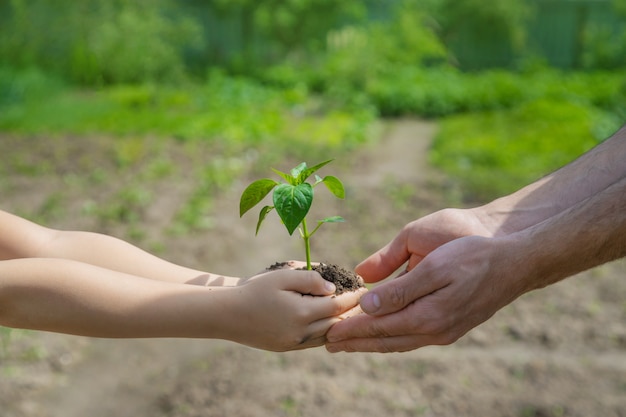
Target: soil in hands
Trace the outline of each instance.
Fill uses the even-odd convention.
[[[352,271],[346,269],[335,264],[320,263],[312,265],[312,270],[317,272],[326,280],[333,283],[336,287],[335,295],[343,294],[344,292],[355,291],[365,286],[362,278]],[[289,264],[288,262],[277,262],[268,268],[268,270],[273,270],[287,268]],[[301,270],[306,268],[297,268]]]

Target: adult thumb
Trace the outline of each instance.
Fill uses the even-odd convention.
[[[401,310],[418,299],[436,290],[433,285],[426,280],[420,280],[418,274],[420,268],[416,268],[406,274],[391,281],[382,284],[366,293],[361,297],[360,302],[361,309],[367,314],[375,316],[380,316],[396,312]]]

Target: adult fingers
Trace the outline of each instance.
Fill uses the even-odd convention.
[[[403,309],[395,313],[379,316],[374,316],[367,314],[360,314],[346,319],[333,326],[328,333],[329,342],[336,342],[349,339],[389,337],[408,335],[426,335],[447,334],[453,329],[457,328],[459,323],[463,322],[463,318],[441,305],[441,300],[433,296],[429,296],[420,299]]]
[[[377,282],[387,277],[399,268],[410,258],[411,254],[408,248],[408,232],[405,227],[391,242],[361,262],[355,269],[356,273],[363,277],[366,282]]]
[[[413,330],[415,320],[409,312],[403,311],[395,314],[379,317],[375,317],[364,314],[354,316],[337,323],[332,327],[328,333],[328,338],[330,342],[337,342],[352,339],[389,337],[410,334]]]
[[[357,306],[349,310],[338,316],[328,317],[317,320],[308,325],[307,332],[308,335],[299,343],[296,349],[301,349],[318,346],[325,344],[327,340],[327,333],[331,327],[352,314],[359,314],[360,310]],[[341,298],[347,298],[346,296]]]
[[[419,266],[417,267],[393,280],[393,281],[386,282],[371,290],[361,298],[360,303],[361,307],[366,314],[379,316],[397,312],[403,309],[410,304],[422,297],[442,288],[445,284],[433,279],[426,279],[424,269]]]
[[[377,352],[381,353],[398,352],[404,352],[417,349],[426,346],[440,344],[436,337],[428,335],[409,335],[405,336],[399,336],[383,338],[373,338],[353,339],[345,340],[340,342],[326,343],[326,350],[331,353],[346,352]]]
[[[430,345],[439,345],[450,344],[461,336],[456,326],[451,322],[446,321],[440,322],[428,318],[416,319],[415,312],[404,312],[381,317],[373,317],[365,315],[357,316],[335,324],[329,331],[327,335],[328,340],[326,347],[329,352],[353,351],[368,352],[399,352],[411,350]]]

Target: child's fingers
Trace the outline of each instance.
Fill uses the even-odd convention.
[[[282,270],[274,272],[275,276],[280,276],[280,281],[282,289],[297,292],[304,295],[325,296],[331,295],[335,293],[336,289],[335,285],[328,281],[322,278],[320,274],[314,271],[306,270]]]
[[[362,314],[364,313],[359,304],[356,305],[356,306],[341,314],[339,317],[342,321],[348,318],[353,317],[357,315]]]
[[[352,309],[357,306],[362,295],[367,292],[367,288],[361,288],[357,290],[345,292],[339,295],[330,297],[321,297],[312,299],[310,302],[314,304],[315,315],[319,318],[330,317],[336,317],[338,318]]]
[[[326,334],[333,325],[347,318],[363,313],[358,304],[354,307],[350,308],[342,314],[331,317],[323,318],[310,324],[308,328],[310,337],[308,336],[297,349],[319,346],[327,342]],[[349,297],[343,297],[347,299]]]

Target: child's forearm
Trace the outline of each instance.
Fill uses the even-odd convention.
[[[178,265],[151,254],[127,242],[107,235],[78,231],[58,231],[53,241],[40,250],[37,256],[70,259],[138,276],[167,282],[186,283],[192,283],[206,285],[219,281],[227,285],[235,285],[228,283],[237,278],[222,276]]]
[[[239,278],[223,276],[180,266],[150,254],[127,242],[107,235],[78,231],[63,231],[47,228],[0,210],[0,259],[31,258],[53,258],[70,259],[134,275],[163,281],[204,285],[236,285]]]
[[[184,285],[156,281],[114,271],[79,262],[60,259],[31,259],[0,261],[0,325],[97,337],[182,337],[221,338],[225,333],[228,321],[223,316],[234,302],[227,289]]]

